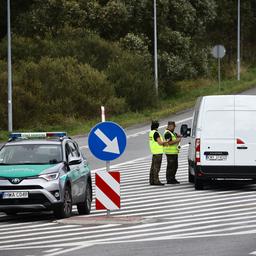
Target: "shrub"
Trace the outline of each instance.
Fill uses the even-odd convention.
[[[124,111],[125,107],[124,100],[115,98],[114,89],[107,79],[105,74],[93,68],[87,64],[82,64],[73,58],[59,58],[53,59],[46,56],[37,63],[33,61],[27,61],[15,68],[13,86],[14,84],[13,99],[14,123],[16,129],[30,124],[34,122],[38,124],[54,124],[64,122],[65,119],[71,117],[87,119],[94,117],[99,110],[101,105],[107,105],[109,113],[118,113]],[[6,79],[4,75],[0,75],[1,83]]]
[[[114,85],[117,96],[124,98],[129,107],[132,111],[136,111],[141,110],[144,108],[152,106],[155,101],[154,95],[155,91],[154,92],[152,72],[148,60],[146,60],[141,56],[137,55],[133,55],[125,53],[118,58],[115,62],[111,63],[107,71],[108,77],[109,79]]]

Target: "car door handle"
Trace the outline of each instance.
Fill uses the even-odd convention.
[[[237,149],[248,149],[248,147],[244,146],[238,146]]]

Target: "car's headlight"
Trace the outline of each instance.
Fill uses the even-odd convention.
[[[45,174],[39,175],[39,178],[42,178],[46,180],[47,181],[52,181],[58,179],[59,175],[59,173],[48,173],[50,174]]]

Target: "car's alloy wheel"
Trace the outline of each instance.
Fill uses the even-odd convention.
[[[54,213],[55,217],[60,218],[67,218],[71,216],[72,212],[72,201],[71,188],[67,186],[65,189],[64,196],[64,200],[62,204],[54,210]]]
[[[90,214],[91,209],[92,197],[92,189],[90,183],[88,183],[87,186],[86,191],[85,198],[84,202],[82,202],[78,204],[77,205],[77,209],[79,214],[81,215],[85,214],[86,215]]]

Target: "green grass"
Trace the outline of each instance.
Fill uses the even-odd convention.
[[[241,92],[256,86],[256,67],[243,73],[241,77],[241,82],[234,79],[225,80],[221,82],[221,90],[219,91],[217,82],[212,80],[202,79],[190,81],[183,81],[177,84],[176,89],[178,93],[167,99],[159,101],[154,109],[147,109],[141,112],[129,112],[121,115],[109,117],[107,115],[107,120],[116,122],[125,127],[148,122],[153,119],[159,119],[189,108],[193,107],[198,96],[225,94],[233,94]],[[73,136],[76,135],[83,135],[88,133],[95,124],[101,121],[99,117],[92,120],[84,120],[68,119],[60,126],[53,126],[27,127],[21,131],[67,131],[69,135]],[[6,141],[8,135],[8,131],[0,131],[0,141]]]

